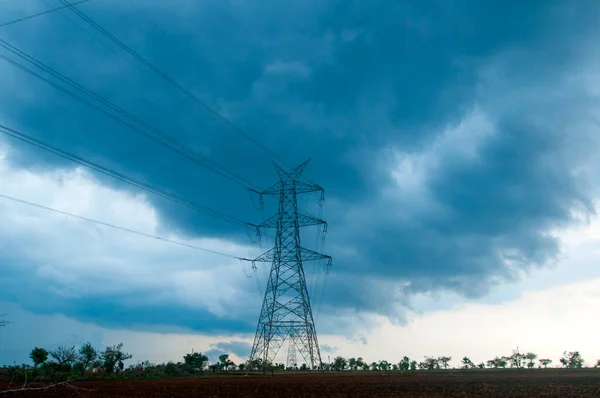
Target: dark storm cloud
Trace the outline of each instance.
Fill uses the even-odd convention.
[[[571,224],[573,207],[590,212],[590,195],[571,171],[581,159],[563,146],[564,130],[552,131],[527,119],[528,109],[515,112],[498,111],[490,101],[483,109],[498,121],[493,134],[478,145],[478,163],[452,157],[441,159],[422,182],[437,210],[406,217],[402,202],[383,197],[382,191],[396,189],[390,171],[396,164],[384,155],[392,150],[418,154],[434,140],[448,123],[457,123],[478,103],[488,101],[481,93],[481,69],[508,48],[555,49],[526,79],[521,73],[510,77],[525,87],[535,78],[538,84],[559,78],[551,63],[568,55],[559,42],[571,39],[569,29],[587,24],[583,14],[573,11],[564,19],[557,18],[558,1],[484,2],[466,1],[446,2],[272,2],[251,3],[193,2],[167,6],[138,1],[146,17],[116,3],[87,3],[83,10],[120,38],[293,165],[313,156],[307,175],[328,190],[324,217],[331,223],[327,249],[335,258],[335,272],[329,281],[325,308],[354,308],[396,316],[393,302],[408,305],[410,293],[451,289],[474,297],[484,293],[491,282],[514,279],[514,269],[542,265],[558,253],[559,242],[546,231]],[[268,155],[221,124],[99,35],[74,15],[66,11],[10,27],[1,37],[201,152],[265,188],[277,178]],[[30,77],[16,73],[16,86],[0,92],[7,116],[28,133],[161,187],[250,222],[261,219],[246,190],[163,148]],[[193,236],[207,235],[245,239],[244,231],[171,203],[155,200],[164,224]],[[28,168],[68,166],[63,162],[20,145],[18,154],[9,161]],[[213,328],[252,331],[251,323],[186,322],[186,309],[181,317],[172,317],[174,324],[205,331]],[[118,302],[106,302],[95,320],[123,325]],[[64,312],[82,319],[89,315],[86,302],[64,302]],[[142,310],[134,317],[138,323],[154,323],[154,317]],[[544,111],[562,113],[562,97]],[[389,291],[377,290],[377,281],[388,283]],[[502,82],[509,90],[513,83],[509,80]],[[567,108],[565,118],[573,116]]]
[[[90,322],[105,327],[124,328],[140,331],[164,331],[164,328],[175,325],[192,330],[201,331],[207,334],[217,334],[235,330],[241,333],[253,332],[254,314],[241,315],[233,314],[227,317],[219,317],[204,309],[165,300],[161,303],[148,304],[157,293],[142,289],[130,290],[129,292],[110,295],[96,294],[69,294],[67,284],[66,293],[60,290],[60,285],[41,278],[32,277],[28,271],[26,261],[12,258],[6,255],[0,255],[3,266],[3,273],[0,279],[3,287],[2,294],[3,300],[17,303],[29,311],[42,315],[65,314],[83,322]]]

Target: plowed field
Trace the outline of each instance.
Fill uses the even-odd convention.
[[[283,374],[272,376],[233,376],[154,380],[84,381],[73,383],[79,390],[61,386],[44,391],[17,392],[14,396],[27,397],[193,397],[329,397],[508,397],[554,397],[569,398],[600,397],[600,370],[594,369],[571,370],[551,369],[545,370],[535,370],[419,372],[404,374],[355,373],[333,374]],[[0,392],[7,387],[0,384]],[[12,392],[1,396],[13,396]]]

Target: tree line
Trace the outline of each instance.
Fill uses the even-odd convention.
[[[264,363],[259,359],[236,364],[230,358],[228,354],[219,355],[218,361],[211,363],[206,355],[199,352],[188,353],[182,357],[183,361],[154,364],[147,361],[125,366],[125,361],[131,359],[132,355],[124,351],[122,343],[107,347],[101,351],[88,342],[78,348],[62,346],[52,350],[36,347],[31,351],[29,356],[33,365],[25,364],[18,366],[5,367],[11,380],[40,378],[54,381],[65,380],[73,380],[86,377],[115,378],[153,378],[190,376],[216,372],[279,371],[310,370],[305,363],[300,366],[294,364],[288,367],[280,363]],[[434,371],[454,368],[450,365],[452,356],[426,357],[420,362],[405,356],[396,364],[383,360],[369,364],[361,357],[347,359],[338,355],[331,363],[322,363],[321,370],[317,367],[311,370],[336,371]],[[537,354],[530,352],[524,354],[516,350],[509,356],[496,357],[484,363],[475,364],[469,357],[462,357],[460,369],[503,369],[508,368],[523,369],[546,368],[552,364],[552,360],[545,358],[538,358]],[[578,351],[565,351],[559,361],[561,367],[574,369],[584,367],[584,360]],[[599,359],[593,367],[600,367]]]
[[[385,360],[369,363],[365,362],[362,357],[347,359],[338,355],[330,364],[323,365],[325,370],[340,371],[397,371],[438,370],[449,369],[452,358],[448,356],[434,357],[426,357],[421,361],[412,360],[405,355],[399,363],[391,363]],[[547,368],[553,361],[547,358],[538,358],[537,354],[531,352],[525,353],[520,353],[517,349],[509,356],[496,357],[490,360],[476,364],[469,357],[462,357],[460,369],[483,369],[487,368],[496,369],[504,369],[509,368],[524,369],[543,368]],[[559,361],[563,368],[584,368],[584,361],[578,351],[565,351]],[[600,367],[600,358],[596,363],[594,367]]]

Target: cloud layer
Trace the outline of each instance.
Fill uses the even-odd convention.
[[[593,77],[598,71],[590,45],[599,36],[582,5],[564,2],[491,5],[467,0],[432,6],[390,1],[305,3],[183,2],[175,6],[137,0],[133,9],[118,2],[90,3],[80,9],[292,165],[314,157],[306,175],[327,189],[324,217],[330,222],[326,251],[335,259],[321,310],[349,322],[359,313],[379,314],[401,322],[414,294],[448,290],[479,298],[493,285],[516,279],[521,271],[544,266],[558,257],[562,246],[555,233],[593,214],[596,182],[598,86]],[[192,254],[0,202],[5,222],[0,232],[4,281],[11,281],[0,297],[38,313],[61,312],[82,320],[123,327],[181,327],[199,330],[252,332],[261,297],[235,261]],[[211,117],[72,13],[62,11],[5,28],[5,40],[263,188],[276,181],[271,156]],[[258,222],[263,217],[244,188],[202,168],[2,61],[0,68],[2,121],[31,135],[142,180],[250,222]],[[117,182],[83,173],[65,161],[13,141],[5,141],[0,191],[50,206],[248,256],[261,252],[249,244],[244,230],[152,196],[145,196]],[[14,18],[32,12],[31,3],[10,7]],[[325,331],[336,326],[324,319]],[[315,209],[308,199],[301,204]]]

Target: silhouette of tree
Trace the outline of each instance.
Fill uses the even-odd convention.
[[[526,357],[517,350],[514,350],[512,355],[508,358],[511,364],[511,367],[519,369],[523,368],[523,362],[525,358]]]
[[[527,367],[531,369],[532,368],[534,368],[535,364],[535,360],[537,359],[538,355],[534,353],[530,352],[529,352],[524,355],[524,359],[528,360]]]
[[[78,353],[78,365],[80,369],[80,374],[83,375],[88,368],[97,360],[99,355],[97,351],[93,345],[89,342],[81,346]]]
[[[188,353],[183,357],[185,365],[191,369],[203,371],[209,361],[209,358],[201,353],[197,352],[195,353]]]
[[[33,362],[35,367],[36,367],[42,364],[47,361],[48,357],[48,351],[42,348],[35,347],[31,352],[29,356]]]
[[[386,371],[390,369],[391,368],[391,364],[387,361],[385,360],[381,360],[378,365],[380,370]]]
[[[333,366],[332,366],[335,371],[344,371],[346,368],[348,364],[347,360],[344,358],[340,356],[339,356],[335,358],[334,359]]]
[[[412,371],[416,371],[417,369],[417,361],[414,360],[410,362],[410,370]]]
[[[471,369],[476,368],[476,366],[469,357],[464,357],[461,362],[463,365],[463,369]]]
[[[350,370],[354,371],[357,370],[358,366],[356,358],[352,357],[353,358],[348,359],[348,365],[350,369]]]
[[[449,365],[450,360],[451,362],[452,357],[444,356],[438,358],[438,369],[440,365],[442,367],[445,369],[448,369]]]
[[[409,357],[405,356],[404,356],[402,360],[399,362],[398,366],[401,371],[406,371],[410,370],[411,366],[411,363]]]
[[[359,369],[364,369],[365,365],[364,360],[362,357],[358,357],[356,360],[356,368]]]
[[[112,375],[114,374],[119,375],[123,371],[124,367],[124,361],[128,359],[132,358],[132,355],[122,351],[123,346],[122,342],[115,346],[108,346],[105,350],[100,356],[101,362],[102,360],[104,370],[107,375]]]
[[[425,357],[425,360],[423,364],[424,368],[424,369],[431,370],[435,370],[440,369],[440,365],[438,360],[437,358],[429,357]]]
[[[570,352],[566,353],[568,352],[565,351],[560,359],[560,363],[564,366],[568,368],[582,368],[583,366],[584,361],[578,351]]]

